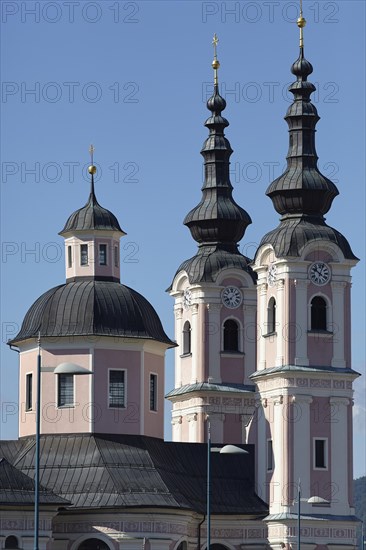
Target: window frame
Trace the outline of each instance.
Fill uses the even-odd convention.
[[[276,300],[274,296],[271,296],[268,301],[267,306],[267,314],[266,335],[271,335],[276,334],[276,309],[277,305]]]
[[[89,257],[88,244],[82,243],[84,244],[80,244],[80,266],[84,267],[89,265]],[[85,252],[82,251],[86,251],[86,262],[82,261],[85,257]]]
[[[33,409],[33,374],[34,373],[30,372],[25,374],[25,408],[26,412],[32,411]]]
[[[109,368],[108,371],[108,398],[107,396],[108,404],[108,409],[118,409],[116,410],[125,409],[127,406],[127,370],[125,369],[113,368]],[[111,382],[110,378],[111,372],[119,372],[123,373],[123,403],[121,406],[117,405],[111,405],[110,386]]]
[[[273,443],[273,439],[268,437],[267,441],[266,452],[266,471],[269,472],[273,472],[274,468],[274,464]]]
[[[72,268],[72,246],[70,245],[68,245],[67,250],[68,263],[68,267],[69,269]]]
[[[182,336],[182,356],[187,356],[192,354],[192,331],[191,324],[189,320],[186,320],[183,325]],[[187,325],[189,325],[189,328],[186,328]]]
[[[71,408],[75,407],[75,379],[73,374],[64,373],[62,374],[57,374],[57,408]],[[61,402],[61,382],[62,380],[66,381],[67,380],[72,380],[72,386],[71,384],[72,392],[72,402],[70,401]]]
[[[228,317],[223,321],[222,328],[222,352],[225,353],[241,353],[241,324],[239,320],[233,317]],[[230,349],[225,347],[225,324],[227,323],[230,322],[235,323],[237,331],[236,332],[237,345],[236,349]]]
[[[157,412],[158,410],[158,374],[156,373],[150,372],[149,379],[149,411],[152,412]],[[153,380],[153,389],[151,385],[151,384]]]
[[[322,471],[328,471],[329,460],[328,449],[328,438],[324,437],[314,437],[313,440],[313,470]],[[318,466],[316,461],[317,457],[317,453],[316,444],[318,442],[322,442],[324,446],[323,447],[323,456],[324,466]]]
[[[316,331],[327,331],[328,327],[328,304],[326,299],[321,295],[317,294],[311,297],[310,304],[310,330],[315,332]],[[317,316],[315,319],[315,309],[313,305],[314,300],[321,300],[324,305],[321,312],[321,317],[319,313],[320,308],[318,304],[317,308]],[[314,326],[315,324],[319,325],[322,324],[322,326]],[[320,324],[319,320],[324,322]],[[313,314],[314,311],[314,316]]]
[[[108,264],[108,259],[107,248],[108,248],[106,243],[99,243],[98,248],[98,261],[100,266],[107,266]],[[103,263],[102,261],[103,258]],[[102,251],[103,249],[103,253]]]
[[[119,266],[119,247],[118,245],[114,245],[114,267],[118,268]]]

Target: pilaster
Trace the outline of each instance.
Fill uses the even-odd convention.
[[[345,359],[345,350],[344,346],[345,332],[344,321],[345,317],[344,304],[344,295],[346,284],[345,282],[331,282],[333,311],[333,327],[330,328],[333,332],[333,352],[332,367],[344,368],[346,366]]]
[[[307,320],[308,312],[307,302],[308,300],[307,296],[309,281],[307,280],[297,279],[293,281],[295,285],[296,313],[296,328],[295,332],[296,336],[295,355],[295,365],[309,366],[307,347],[307,343],[308,337],[307,338],[308,318]]]

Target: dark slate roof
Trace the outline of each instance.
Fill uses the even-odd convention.
[[[305,373],[303,372],[312,373],[331,373],[337,375],[339,374],[343,376],[346,375],[360,376],[360,373],[350,368],[337,368],[329,366],[310,366],[288,365],[282,365],[284,366],[273,367],[264,369],[257,371],[249,377],[254,380],[260,376],[281,373]]]
[[[124,235],[126,234],[121,228],[117,219],[114,214],[100,205],[97,200],[94,191],[94,183],[92,178],[91,191],[88,200],[85,206],[71,214],[66,223],[63,229],[59,234],[62,235],[69,232],[96,230],[116,231]]]
[[[184,271],[187,273],[190,284],[202,282],[215,282],[217,277],[222,270],[234,268],[248,272],[255,282],[257,276],[248,264],[252,261],[238,252],[234,252],[226,250],[218,246],[204,246],[200,248],[195,256],[183,262],[178,269],[173,279],[179,272]],[[168,290],[172,289],[171,285]]]
[[[341,233],[319,220],[319,218],[314,219],[310,217],[304,216],[302,217],[293,217],[283,218],[279,226],[265,235],[262,239],[259,248],[267,243],[273,246],[275,254],[278,258],[291,256],[294,257],[299,257],[308,242],[327,242],[338,245],[346,259],[358,260],[358,259],[353,253],[347,240]]]
[[[43,485],[71,502],[73,508],[138,507],[181,508],[205,514],[206,502],[206,471],[207,448],[206,444],[165,442],[159,439],[142,436],[114,435],[67,434],[41,436],[40,480]],[[254,455],[254,445],[244,445],[249,454],[242,455],[223,455],[212,453],[212,513],[217,514],[241,514],[255,516],[266,516],[269,507],[255,494]],[[21,439],[21,448],[16,442],[0,442],[0,456],[4,443],[7,449],[14,443],[13,465],[27,475],[34,478],[35,442],[33,436]]]
[[[165,343],[170,347],[175,345],[164,332],[160,319],[152,306],[142,295],[130,288],[117,282],[90,280],[86,280],[68,283],[52,288],[35,301],[26,314],[19,334],[8,344],[16,344],[21,341],[30,338],[37,338],[39,331],[41,337],[55,337],[92,335],[107,336],[119,336],[127,338],[146,338]]]
[[[251,385],[238,384],[230,383],[212,383],[204,382],[202,383],[188,384],[174,389],[167,393],[166,398],[168,398],[186,394],[186,393],[199,392],[214,392],[237,393],[246,393],[253,394],[255,391],[255,386]]]
[[[4,458],[0,458],[0,505],[34,505],[35,487],[34,480],[12,465]],[[42,486],[41,485],[39,495],[39,501],[41,505],[57,505],[61,506],[69,505],[70,502]]]

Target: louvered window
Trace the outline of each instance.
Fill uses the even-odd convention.
[[[74,376],[71,374],[58,374],[58,406],[61,407],[74,406]]]
[[[109,407],[114,408],[125,408],[125,370],[109,370]]]

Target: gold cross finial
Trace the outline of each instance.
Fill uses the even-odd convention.
[[[220,64],[217,58],[217,45],[219,41],[218,36],[217,38],[216,32],[213,37],[213,41],[212,42],[214,49],[214,59],[212,63],[212,66],[214,70],[214,84],[217,85],[218,83],[218,78],[217,71],[220,66]]]
[[[91,157],[91,164],[93,164],[93,156],[95,149],[93,145],[91,144],[89,148],[89,152]]]

